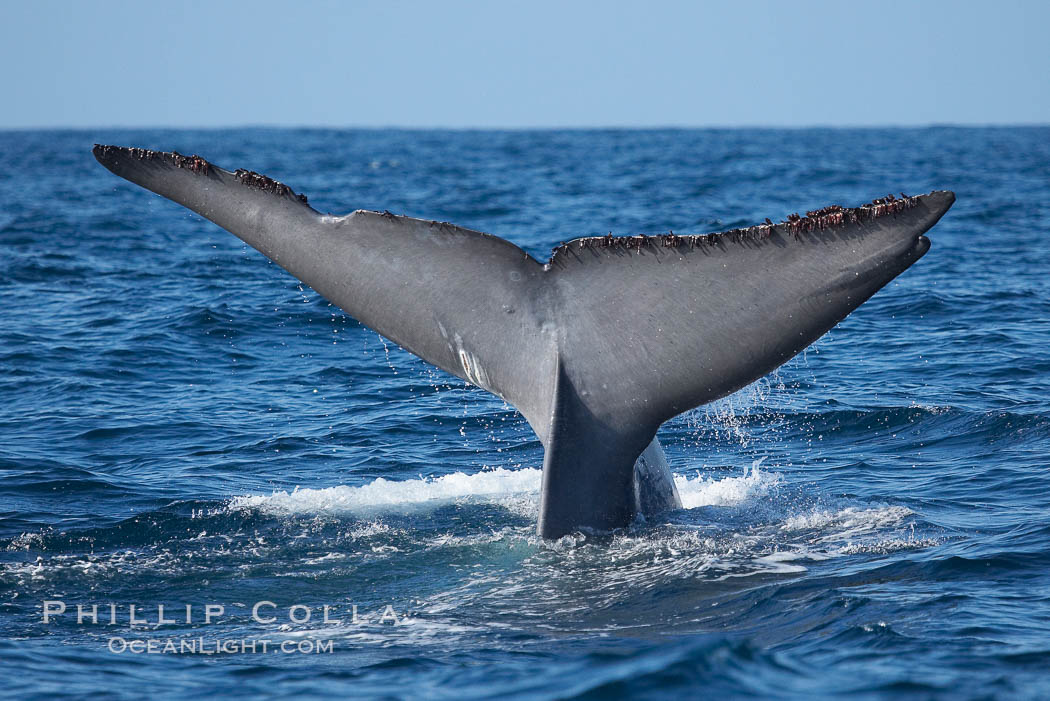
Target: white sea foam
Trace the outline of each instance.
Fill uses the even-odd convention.
[[[369,514],[379,512],[402,511],[435,506],[463,500],[495,502],[506,502],[513,507],[515,495],[539,492],[542,470],[529,468],[516,470],[497,468],[470,474],[458,472],[434,478],[422,477],[418,479],[397,481],[380,478],[361,486],[340,486],[318,489],[296,489],[292,491],[277,491],[270,495],[244,496],[233,498],[231,508],[252,508],[266,513],[278,515],[326,515],[339,516]]]
[[[729,477],[721,479],[711,479],[698,474],[692,477],[680,475],[674,477],[684,508],[692,508],[707,506],[736,506],[766,494],[781,481],[778,474],[760,471],[761,459],[753,462],[750,470],[740,477]]]
[[[709,520],[705,512],[677,516],[655,527],[629,528],[606,541],[570,536],[552,543],[539,540],[532,525],[496,521],[466,532],[407,531],[383,521],[382,514],[434,509],[443,504],[462,502],[497,504],[531,519],[537,516],[540,469],[497,469],[402,481],[377,479],[365,485],[283,491],[263,496],[244,496],[233,499],[229,508],[245,508],[281,516],[352,516],[360,520],[332,543],[330,534],[315,534],[309,522],[300,535],[268,543],[264,536],[206,530],[185,540],[195,548],[195,557],[187,562],[182,549],[170,549],[166,541],[142,548],[86,553],[57,553],[33,562],[0,563],[0,576],[28,585],[71,576],[100,583],[146,570],[151,573],[184,572],[189,567],[206,574],[216,567],[257,568],[257,561],[283,557],[290,546],[298,553],[294,567],[282,566],[274,577],[302,577],[302,568],[339,570],[364,562],[389,561],[424,548],[446,558],[451,548],[483,546],[478,575],[454,591],[455,598],[430,600],[431,613],[491,600],[494,588],[502,598],[523,599],[535,592],[551,593],[551,577],[564,579],[568,593],[601,570],[603,592],[628,591],[686,578],[720,581],[761,574],[800,575],[811,562],[847,556],[872,555],[935,546],[938,541],[906,532],[914,512],[901,506],[881,505],[794,508],[793,500],[781,501],[772,489],[782,481],[778,474],[761,470],[759,463],[731,477],[675,476],[685,507],[713,506],[734,508],[733,521]],[[42,547],[43,534],[26,534],[11,545],[29,551]],[[485,558],[502,551],[497,563],[519,563],[509,569],[484,567]],[[250,554],[250,560],[229,561],[233,552]]]
[[[235,497],[230,504],[231,508],[249,508],[273,515],[301,515],[358,516],[386,512],[400,512],[422,508],[429,508],[460,501],[495,503],[523,516],[535,516],[538,510],[538,497],[542,474],[541,470],[532,468],[512,470],[497,468],[470,474],[458,472],[438,477],[423,477],[413,480],[388,480],[380,477],[365,485],[279,491],[270,494]],[[699,476],[676,476],[675,480],[685,508],[713,505],[736,506],[767,493],[770,488],[779,482],[779,475],[761,471],[757,460],[743,476],[716,479]]]
[[[897,525],[913,513],[910,509],[899,506],[885,506],[865,509],[850,506],[836,511],[816,510],[790,517],[782,524],[782,529],[789,531],[811,530],[832,531],[839,536],[864,533]]]

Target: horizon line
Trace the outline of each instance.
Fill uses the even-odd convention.
[[[435,125],[431,126],[409,125],[336,125],[265,123],[175,126],[171,125],[100,125],[0,126],[0,132],[118,130],[183,130],[203,131],[284,129],[289,130],[376,131],[620,131],[759,130],[838,130],[988,128],[1031,128],[1050,127],[1049,122],[948,122],[825,124],[818,123],[802,125],[759,124],[727,125],[722,124],[610,125]]]

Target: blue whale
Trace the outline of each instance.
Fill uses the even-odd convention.
[[[541,263],[505,239],[450,224],[364,210],[339,217],[320,213],[284,184],[249,170],[225,171],[200,157],[96,144],[94,157],[113,173],[187,207],[242,239],[365,325],[432,364],[506,400],[522,413],[545,447],[538,533],[553,539],[581,529],[607,530],[627,526],[637,514],[650,515],[682,506],[656,434],[660,425],[678,414],[727,395],[771,371],[807,347],[927,252],[931,243],[924,235],[954,203],[954,193],[941,190],[914,197],[886,197],[852,209],[834,206],[743,229],[697,236],[677,235],[579,238],[557,247],[548,263]]]

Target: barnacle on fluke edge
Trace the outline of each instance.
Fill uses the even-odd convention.
[[[845,208],[839,205],[832,205],[816,210],[808,211],[804,217],[796,213],[788,215],[780,224],[775,224],[768,218],[761,224],[750,227],[700,235],[677,235],[672,232],[662,235],[646,235],[614,237],[611,233],[600,237],[585,237],[554,247],[550,263],[554,263],[562,255],[576,249],[596,249],[622,247],[627,250],[641,250],[648,246],[660,246],[670,248],[687,245],[691,248],[704,245],[716,245],[726,239],[734,242],[769,238],[779,226],[783,232],[792,234],[797,238],[804,233],[829,229],[848,224],[854,224],[898,213],[917,205],[920,199],[901,194],[899,198],[891,194],[855,208]]]
[[[291,188],[284,184],[259,173],[243,169],[239,169],[233,174],[244,184],[277,195],[290,195],[298,198],[302,203],[306,204],[308,200],[305,194],[296,194]]]
[[[159,152],[147,149],[123,147],[95,144],[95,152],[103,158],[119,155],[128,156],[139,160],[165,162],[181,169],[186,169],[198,175],[209,175],[216,168],[205,159],[197,155],[185,156],[176,152]],[[233,175],[243,184],[272,194],[293,196],[305,205],[308,201],[305,195],[296,193],[287,185],[259,173],[239,168]]]
[[[208,175],[211,171],[212,165],[203,158],[195,154],[191,156],[185,156],[176,152],[158,152],[147,149],[137,148],[128,148],[96,144],[96,150],[104,156],[108,156],[114,153],[125,154],[139,160],[156,161],[165,161],[179,168],[187,169],[197,174]]]

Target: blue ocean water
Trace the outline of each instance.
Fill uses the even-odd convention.
[[[113,698],[174,697],[213,692],[232,697],[545,698],[815,697],[1046,698],[1050,691],[1050,128],[947,128],[847,130],[481,131],[293,130],[0,132],[0,693],[22,699],[98,694]],[[582,235],[717,231],[834,203],[853,206],[888,193],[954,189],[958,203],[931,232],[932,251],[801,356],[746,390],[668,422],[659,432],[687,508],[612,536],[539,541],[534,534],[542,448],[521,416],[501,401],[421,362],[363,327],[218,227],[105,171],[90,155],[95,141],[201,154],[221,166],[262,171],[309,195],[313,207],[341,214],[362,207],[448,221],[504,236],[544,261],[557,243]],[[77,622],[77,604],[99,616]]]

